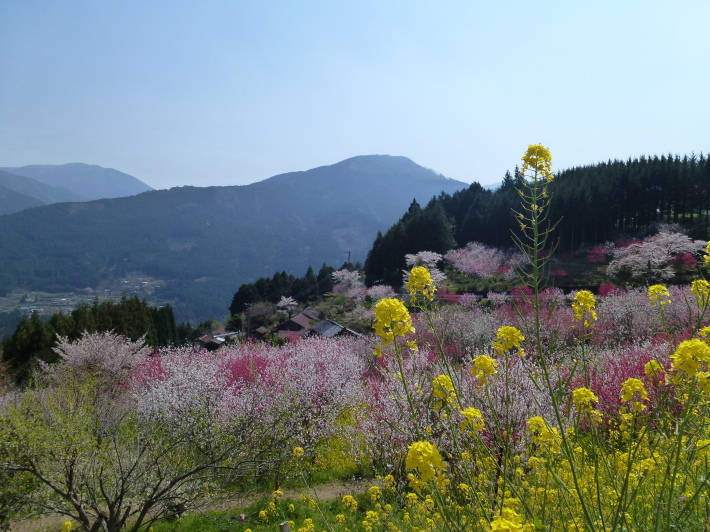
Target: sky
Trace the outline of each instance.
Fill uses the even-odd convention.
[[[405,156],[448,177],[467,182],[496,183],[518,163],[528,144],[542,143],[552,151],[556,170],[643,155],[708,153],[710,149],[710,3],[706,0],[487,1],[358,1],[124,0],[112,2],[70,0],[0,0],[0,167],[80,162],[113,168],[132,175],[153,187],[244,185],[282,173],[329,165],[357,155],[384,154]]]

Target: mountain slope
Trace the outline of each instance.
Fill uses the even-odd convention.
[[[222,318],[235,290],[245,282],[283,270],[302,276],[310,264],[317,268],[324,262],[337,266],[344,262],[349,251],[353,261],[363,261],[378,231],[386,229],[400,217],[414,197],[423,204],[442,191],[450,193],[468,186],[464,183],[447,179],[402,157],[364,156],[307,171],[284,174],[251,185],[232,187],[184,187],[146,192],[132,197],[50,205],[0,218],[0,286],[58,290],[98,285],[102,280],[137,271],[171,281],[163,296],[174,302],[179,319]]]
[[[4,186],[0,185],[0,215],[14,213],[29,208],[43,205],[44,203],[37,199],[20,193]]]
[[[50,186],[68,189],[88,200],[131,196],[153,189],[136,178],[116,170],[93,165],[78,163],[60,165],[33,165],[11,168],[0,168],[2,170],[17,175],[30,178]]]
[[[86,197],[67,189],[49,185],[32,178],[15,174],[0,170],[0,186],[31,198],[38,200],[38,205],[72,201],[88,201]]]

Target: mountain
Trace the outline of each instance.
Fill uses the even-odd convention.
[[[330,166],[279,175],[251,185],[226,187],[183,187],[145,192],[135,196],[78,203],[59,203],[0,217],[0,287],[55,291],[97,286],[107,279],[116,279],[134,271],[169,281],[161,296],[173,304],[179,320],[222,318],[238,286],[281,270],[301,276],[311,264],[317,270],[324,262],[339,267],[351,253],[351,261],[363,261],[377,234],[394,223],[415,197],[422,204],[441,192],[451,193],[469,186],[421,167],[405,157],[377,155],[355,157]]]
[[[5,197],[0,205],[0,214],[6,214],[19,211],[25,208],[60,202],[75,201],[87,201],[88,198],[70,190],[49,185],[34,179],[0,170],[0,187],[21,195],[21,197],[17,197],[13,196],[16,200],[10,200],[10,196]]]
[[[0,185],[0,214],[8,214],[20,211],[27,208],[39,206],[44,204],[43,202],[37,199],[20,193],[10,188]],[[0,173],[0,183],[2,176]]]
[[[104,168],[99,166],[79,163],[58,165],[32,165],[12,168],[7,167],[0,170],[16,175],[32,179],[49,186],[66,189],[77,195],[79,199],[67,199],[59,201],[79,201],[130,196],[152,190],[149,186],[132,176],[110,168]]]

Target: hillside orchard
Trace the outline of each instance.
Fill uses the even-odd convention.
[[[334,297],[347,298],[372,325],[371,333],[337,338],[297,338],[279,347],[249,341],[210,352],[184,348],[151,349],[113,333],[87,333],[75,340],[61,340],[54,350],[54,363],[42,363],[24,388],[7,385],[0,398],[0,520],[3,525],[44,512],[66,516],[65,530],[171,530],[186,513],[253,488],[271,490],[273,495],[229,519],[228,530],[276,530],[280,522],[297,532],[334,531],[624,531],[707,530],[710,517],[710,283],[704,278],[710,262],[710,246],[667,227],[637,242],[617,242],[586,249],[581,257],[611,279],[596,290],[564,291],[549,284],[562,275],[553,261],[548,186],[552,181],[549,150],[537,145],[528,147],[521,170],[518,253],[512,254],[474,243],[447,254],[435,250],[408,254],[403,295],[384,285],[367,286],[356,272],[334,272]],[[343,496],[330,506],[306,497],[301,501],[284,500],[282,487],[307,484],[325,473],[331,477],[365,475],[373,480],[368,492]],[[449,277],[489,278],[510,283],[512,269],[523,283],[511,290],[490,292],[486,298],[457,293]]]

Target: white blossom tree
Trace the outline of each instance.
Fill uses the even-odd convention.
[[[675,273],[672,263],[673,258],[686,254],[693,256],[700,254],[705,248],[707,241],[693,240],[685,234],[663,230],[661,232],[642,241],[615,248],[612,253],[613,258],[606,269],[606,274],[611,277],[621,277],[626,276],[635,281],[644,281],[649,283],[665,281],[673,277]]]

